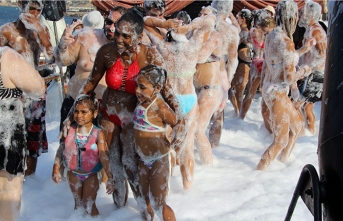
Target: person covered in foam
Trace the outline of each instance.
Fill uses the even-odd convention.
[[[99,215],[99,212],[96,206],[96,202],[97,192],[99,189],[100,180],[98,174],[100,174],[101,169],[104,168],[108,177],[108,181],[106,185],[107,194],[111,194],[114,190],[114,184],[113,175],[110,168],[108,150],[106,143],[104,132],[92,123],[92,121],[98,113],[98,101],[93,97],[86,95],[81,95],[76,100],[73,114],[75,122],[71,127],[66,138],[60,143],[60,147],[56,153],[52,174],[53,181],[58,184],[61,180],[60,167],[63,162],[71,192],[74,198],[74,210],[84,209],[87,214],[93,217]]]
[[[326,33],[318,21],[320,19],[322,7],[317,3],[312,1],[306,1],[304,6],[300,12],[299,26],[306,28],[303,41],[304,43],[310,39],[315,39],[316,43],[308,52],[304,53],[301,57],[301,63],[306,64],[312,69],[310,74],[307,78],[301,79],[298,83],[298,88],[300,91],[299,101],[302,106],[302,110],[305,115],[305,124],[311,135],[315,135],[315,116],[313,112],[313,107],[315,102],[321,101],[321,97],[323,89],[324,74],[326,55],[327,42],[327,38]]]
[[[260,9],[252,12],[253,18],[253,26],[250,30],[250,40],[253,47],[253,56],[252,63],[250,69],[249,75],[249,79],[246,90],[247,91],[242,103],[242,106],[240,112],[239,118],[244,119],[247,113],[253,99],[260,84],[261,75],[264,58],[264,47],[265,35],[262,29],[261,24],[262,21],[273,21],[273,19],[268,12],[264,9]],[[274,26],[275,28],[275,21]]]
[[[211,143],[206,135],[207,128],[210,124],[212,115],[215,120],[218,117],[214,114],[220,113],[225,106],[226,100],[224,102],[224,93],[228,94],[223,87],[222,81],[224,81],[220,72],[220,64],[222,40],[218,31],[214,30],[207,32],[204,39],[205,41],[198,56],[198,63],[196,67],[196,71],[193,82],[196,90],[199,109],[198,120],[198,124],[195,135],[195,144],[199,152],[201,162],[205,164],[212,165],[213,163],[213,159],[211,147]],[[217,11],[211,5],[206,7],[203,7],[199,14],[199,17],[205,16],[211,14],[216,15]],[[202,56],[209,53],[203,53],[202,50],[206,51],[210,50],[211,54],[206,57]],[[225,78],[226,82],[227,78]]]
[[[234,108],[236,115],[239,115],[241,108],[243,100],[243,93],[249,78],[249,73],[253,54],[252,51],[252,46],[250,40],[250,30],[252,26],[252,21],[253,19],[251,11],[247,9],[242,9],[237,15],[237,20],[240,25],[241,30],[239,36],[240,34],[240,42],[238,48],[238,66],[235,74],[232,80],[230,91],[229,98]]]
[[[238,64],[238,47],[240,38],[239,35],[239,30],[234,24],[229,24],[226,20],[228,16],[232,17],[233,1],[231,0],[215,0],[211,2],[211,6],[217,10],[216,23],[216,29],[220,34],[222,40],[220,62],[220,74],[222,78],[222,85],[224,92],[224,94],[222,102],[225,103],[228,99],[228,91],[231,86],[231,83],[237,68]],[[212,148],[218,146],[220,140],[224,118],[224,108],[219,108],[213,116],[212,123],[209,132],[209,140],[211,144]]]
[[[24,93],[34,99],[38,99],[44,96],[45,90],[45,83],[43,79],[31,64],[27,61],[17,52],[9,47],[5,46],[0,48],[0,107],[0,114],[1,118],[0,125],[0,215],[0,220],[13,221],[18,220],[20,214],[22,190],[24,174],[26,167],[26,152],[27,144],[25,128],[24,106],[22,98]]]
[[[169,190],[169,182],[171,166],[170,159],[171,144],[167,137],[168,135],[167,125],[175,127],[177,120],[176,114],[161,97],[160,92],[166,82],[167,76],[167,72],[160,67],[153,65],[148,65],[140,70],[136,79],[137,85],[136,90],[136,94],[139,103],[135,109],[133,118],[134,128],[134,137],[136,150],[140,158],[138,165],[138,176],[139,188],[143,197],[138,202],[144,220],[153,220],[155,212],[161,220],[176,220],[173,210],[166,204],[166,200]]]
[[[207,32],[211,32],[214,28],[216,16],[212,15],[209,15],[194,19],[190,24],[179,27],[173,30],[169,30],[165,39],[161,35],[148,31],[151,29],[161,24],[161,19],[149,17],[145,19],[145,24],[148,35],[164,59],[169,81],[170,81],[172,87],[175,92],[182,111],[181,118],[185,120],[185,127],[183,130],[187,132],[185,139],[179,139],[182,141],[181,145],[175,147],[180,166],[184,189],[189,189],[193,181],[194,171],[194,139],[197,122],[198,108],[197,97],[193,83],[193,79],[198,61],[198,55],[204,43],[204,36]],[[188,40],[185,34],[194,30],[192,37]],[[205,57],[209,57],[212,51],[208,50],[203,52]]]
[[[64,121],[67,117],[70,110],[82,86],[86,81],[93,67],[96,54],[99,48],[106,43],[113,41],[114,37],[115,23],[127,10],[119,5],[111,10],[106,18],[103,18],[99,11],[94,11],[84,16],[83,21],[78,20],[70,26],[67,26],[59,43],[55,48],[55,55],[57,63],[62,66],[67,66],[76,63],[75,73],[68,82],[68,92],[62,104],[61,111],[60,130],[62,130]],[[96,98],[100,100],[107,86],[105,79],[102,79],[95,90]],[[74,28],[82,24],[85,28],[75,31]],[[95,21],[89,20],[95,17]]]
[[[54,62],[53,47],[50,40],[50,36],[47,27],[41,24],[40,17],[44,5],[42,0],[32,1],[34,0],[25,1],[19,0],[18,5],[21,11],[17,20],[13,22],[6,23],[0,27],[0,46],[8,46],[12,48],[22,55],[28,62],[38,70],[43,70]],[[34,101],[28,98],[26,101],[27,109],[26,107],[27,135],[27,149],[28,153],[27,162],[27,168],[25,174],[28,176],[36,172],[38,157],[43,153],[48,152],[48,143],[46,134],[45,117],[46,95],[42,99]],[[40,55],[43,54],[45,59],[45,64],[40,66]]]
[[[262,155],[257,167],[258,170],[265,170],[277,156],[281,152],[280,160],[285,163],[292,151],[296,141],[304,126],[302,115],[299,110],[297,110],[288,96],[289,89],[290,85],[294,84],[299,78],[308,76],[311,70],[308,65],[304,65],[297,69],[297,65],[299,59],[292,40],[292,35],[295,30],[298,18],[298,8],[296,3],[292,0],[281,0],[277,6],[276,19],[277,27],[267,35],[265,43],[265,63],[264,68],[268,69],[264,73],[264,77],[262,87],[262,95],[270,112],[270,124],[273,136],[273,142]],[[311,46],[311,42],[304,45],[304,50],[309,50]]]
[[[159,66],[163,66],[163,59],[156,49],[147,46],[140,43],[144,26],[143,16],[138,9],[133,8],[128,10],[116,23],[115,30],[115,39],[101,47],[96,55],[93,68],[87,80],[80,90],[80,94],[85,94],[92,93],[99,83],[101,79],[105,76],[107,87],[102,97],[102,102],[99,113],[98,122],[100,126],[104,131],[106,135],[106,141],[109,148],[111,164],[116,186],[113,196],[114,202],[118,208],[125,206],[128,198],[128,181],[136,201],[140,201],[140,193],[138,185],[138,156],[136,152],[134,143],[133,114],[135,108],[137,104],[136,89],[136,79],[138,74],[141,69],[150,64]],[[167,78],[167,81],[161,91],[161,95],[173,110],[178,110],[179,106]]]

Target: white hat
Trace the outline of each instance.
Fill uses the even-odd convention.
[[[268,11],[271,12],[274,17],[275,14],[275,10],[272,6],[268,5],[264,8]]]
[[[82,18],[82,22],[84,26],[85,27],[89,27],[95,29],[99,29],[103,28],[104,24],[104,20],[100,12],[95,10],[96,11],[92,11],[87,14],[85,14]]]

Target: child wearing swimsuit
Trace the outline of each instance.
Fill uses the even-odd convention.
[[[60,170],[59,172],[61,163],[63,163],[67,171],[67,176],[70,188],[72,192],[75,201],[75,205],[74,209],[84,208],[87,214],[93,216],[97,216],[99,212],[95,204],[98,189],[100,181],[98,175],[103,166],[109,179],[106,185],[107,193],[110,194],[114,191],[113,175],[110,169],[108,152],[105,140],[104,132],[93,124],[92,121],[98,114],[97,102],[95,98],[87,95],[83,95],[75,100],[74,119],[77,125],[73,124],[70,129],[67,136],[56,153],[55,163],[53,169],[53,181],[58,184],[61,178]]]
[[[166,71],[161,68],[154,65],[148,65],[140,71],[137,77],[137,84],[136,93],[139,103],[134,112],[134,137],[136,150],[140,158],[138,169],[138,177],[141,199],[137,201],[139,205],[141,214],[144,220],[152,220],[155,212],[161,220],[176,220],[173,210],[166,204],[166,199],[169,189],[170,165],[169,154],[171,145],[166,136],[166,125],[168,124],[172,127],[176,126],[177,119],[175,114],[165,102],[159,94],[166,80]]]

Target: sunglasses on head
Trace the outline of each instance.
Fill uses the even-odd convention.
[[[114,22],[110,19],[109,18],[105,18],[104,23],[105,21],[105,24],[110,26],[111,25],[116,23]]]

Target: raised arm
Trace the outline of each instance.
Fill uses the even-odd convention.
[[[311,69],[306,65],[301,66],[299,70],[297,72],[296,67],[298,61],[299,60],[294,58],[298,55],[297,54],[294,48],[294,44],[291,40],[287,40],[285,44],[285,46],[283,54],[284,55],[283,60],[283,64],[284,82],[288,84],[289,85],[293,84],[302,77],[306,77],[307,76],[311,73]]]
[[[79,39],[79,35],[78,35],[80,32],[75,36],[74,37],[72,33],[74,29],[77,25],[80,25],[80,21],[76,21],[78,22],[74,22],[71,26],[67,25],[64,31],[59,43],[55,48],[54,52],[56,59],[57,63],[61,66],[68,66],[76,62],[76,61],[78,57],[81,45],[81,43]]]

